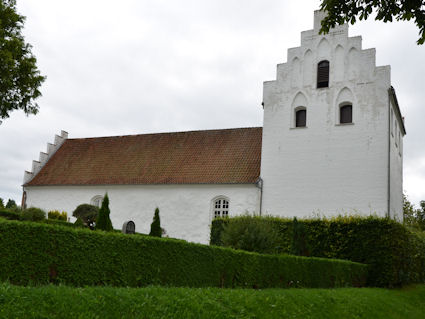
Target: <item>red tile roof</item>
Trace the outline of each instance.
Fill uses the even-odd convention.
[[[76,139],[67,139],[58,150],[40,171],[26,186],[67,185],[144,184],[230,184],[255,183],[260,173],[260,169],[262,134],[262,127],[256,128],[245,128],[167,133]]]

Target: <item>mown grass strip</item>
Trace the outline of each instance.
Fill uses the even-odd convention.
[[[0,284],[0,318],[166,318],[307,318],[372,318],[376,319],[407,318],[424,318],[425,308],[425,285],[396,290],[373,288],[307,289],[276,289],[256,290],[204,288],[165,288],[161,287],[127,288],[98,287],[76,288],[62,286],[21,287],[7,284]]]

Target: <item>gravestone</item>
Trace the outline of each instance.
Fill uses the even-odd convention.
[[[132,221],[125,221],[122,228],[122,233],[127,234],[135,234],[135,223]]]

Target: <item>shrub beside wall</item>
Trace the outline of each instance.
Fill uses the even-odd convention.
[[[130,286],[163,285],[197,287],[255,287],[259,288],[274,287],[324,287],[361,286],[365,283],[367,266],[361,264],[344,261],[281,255],[263,255],[217,247],[188,243],[184,241],[105,232],[94,232],[84,229],[74,229],[38,223],[21,222],[0,220],[0,281],[7,280],[14,284],[27,284],[31,283],[44,284],[50,282],[77,286],[96,285]]]
[[[389,219],[373,217],[339,217],[328,220],[324,219],[298,220],[304,227],[306,235],[304,239],[306,250],[303,255],[331,258],[345,259],[371,265],[370,266],[367,284],[371,286],[393,287],[411,283],[425,282],[425,238],[413,233],[401,224]],[[280,238],[277,244],[280,251],[287,253],[293,251],[294,239],[293,220],[273,217],[256,217],[243,216],[227,219],[218,219],[213,221],[211,231],[211,245],[222,245],[221,236],[223,229],[227,223],[246,223],[246,219],[255,220],[256,223],[260,222],[272,224],[275,229],[280,233]]]

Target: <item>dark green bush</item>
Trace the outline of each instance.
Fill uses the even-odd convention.
[[[179,240],[136,235],[130,236],[113,232],[94,232],[87,229],[69,228],[38,223],[34,223],[0,220],[0,281],[8,281],[13,284],[45,284],[51,282],[77,286],[92,285],[135,286],[158,285],[201,287],[255,287],[259,288],[274,287],[322,287],[363,286],[366,277],[367,266],[347,261],[280,255],[263,255],[225,248],[189,243]]]
[[[97,220],[96,225],[96,229],[107,231],[112,231],[113,229],[111,221],[109,215],[110,215],[109,204],[109,199],[107,194],[106,193],[103,199],[101,207],[99,211]]]
[[[304,239],[310,255],[318,257],[345,259],[370,265],[368,280],[368,286],[394,287],[412,283],[425,282],[425,238],[414,233],[399,223],[385,218],[369,217],[338,217],[331,219],[318,219],[298,220],[298,223],[304,225],[306,235]],[[271,223],[280,235],[279,244],[282,252],[290,253],[294,246],[294,225],[293,220],[273,217],[253,217],[253,219],[259,219],[266,223]],[[211,244],[222,245],[220,237],[226,223],[240,221],[241,217],[213,220],[211,231]]]
[[[10,209],[17,208],[17,204],[16,203],[13,199],[9,199],[5,207],[5,208]]]
[[[0,209],[0,217],[3,217],[10,220],[20,220],[20,214],[16,212],[6,209]]]
[[[253,218],[249,216],[243,216],[238,219],[238,222],[233,222],[231,221],[223,226],[223,230],[221,238],[223,246],[250,251],[262,253],[279,253],[279,244],[278,246],[279,237],[278,233],[272,225],[259,219]]]
[[[81,204],[74,210],[72,215],[78,219],[79,218],[82,220],[85,225],[93,229],[97,219],[99,211],[99,208],[93,205],[87,204]]]
[[[43,210],[39,208],[34,207],[30,207],[22,211],[21,215],[21,219],[25,221],[41,221],[46,219],[46,212]]]
[[[163,232],[160,223],[159,208],[157,207],[154,214],[153,221],[151,224],[151,227],[149,235],[152,236],[157,237],[161,237]]]
[[[81,218],[77,218],[74,224],[76,227],[85,227],[85,225]]]

